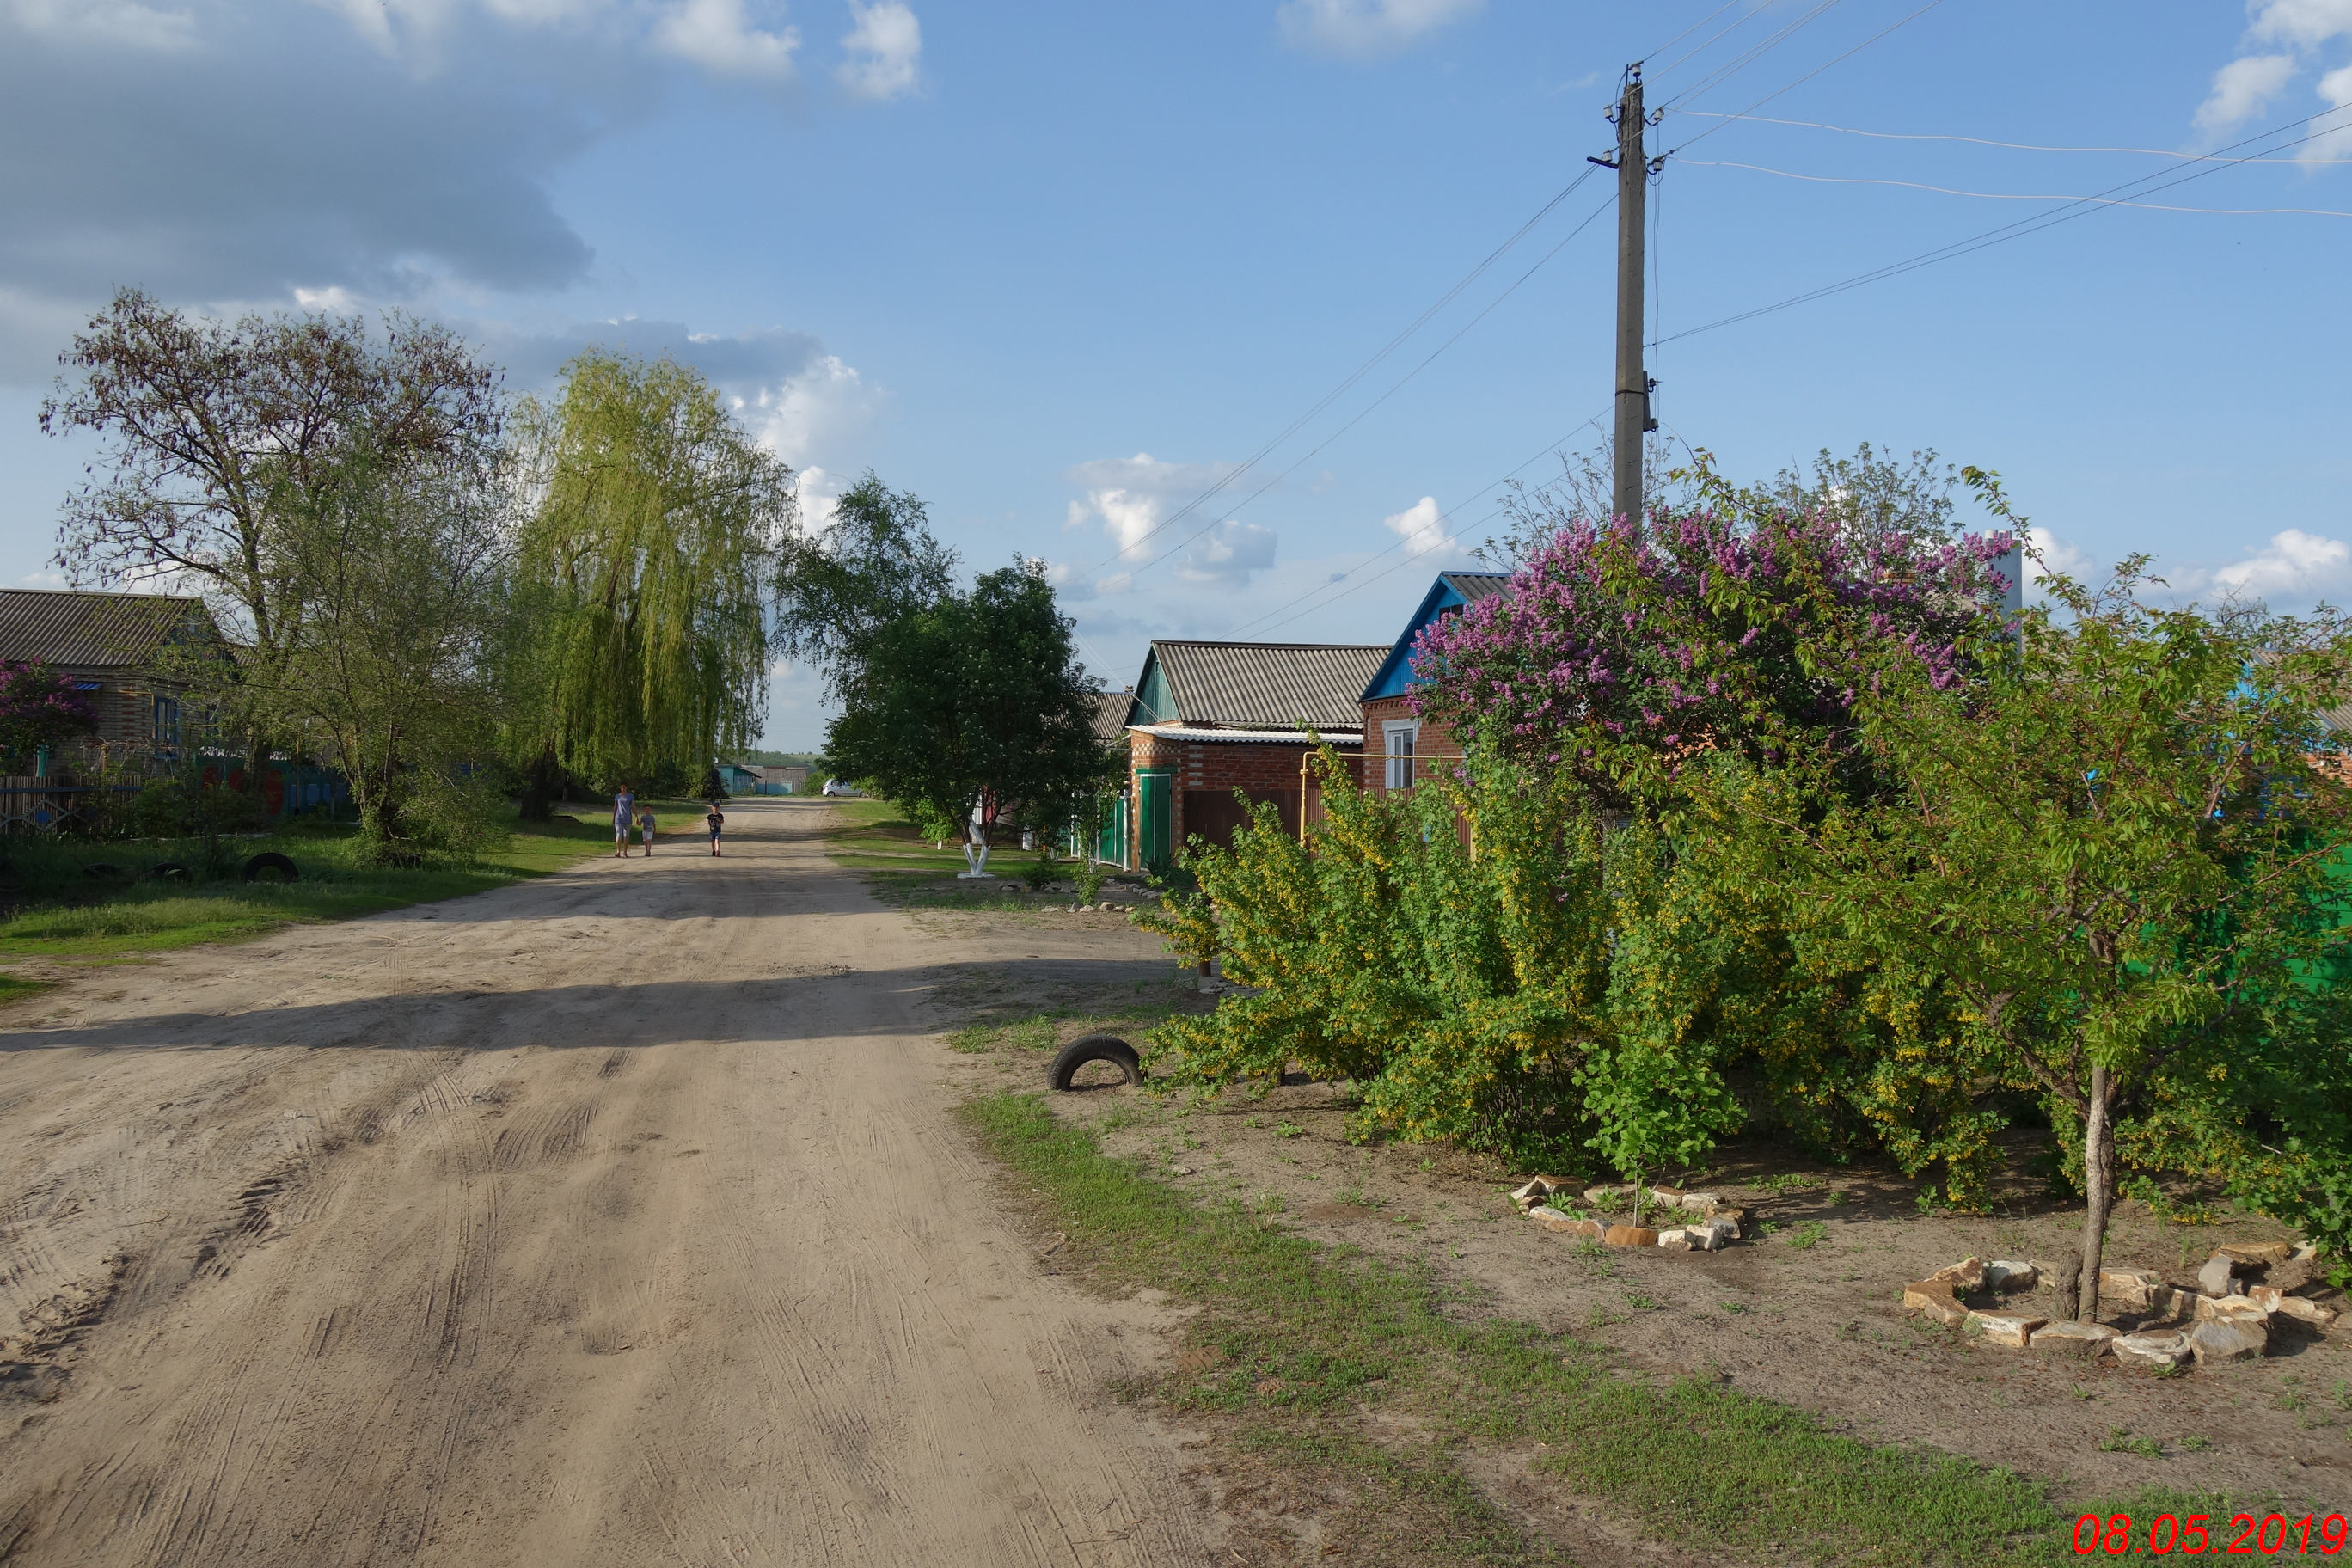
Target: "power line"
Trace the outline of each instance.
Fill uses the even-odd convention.
[[[1364,408],[1235,506],[1232,510],[1235,515],[1346,434],[1407,384],[1512,295],[1615,202],[1613,194],[1578,224],[1517,279],[1440,345]],[[1131,569],[1129,576],[1150,569],[1186,549],[1230,518],[1213,520],[1151,560]]]
[[[1661,75],[1674,69],[1710,47],[1717,42],[1762,13],[1763,6],[1753,5],[1734,21],[1675,58],[1657,68],[1654,74]],[[1687,37],[1689,32],[1696,30],[1696,26],[1703,26],[1729,6],[1725,6],[1718,9],[1680,37]],[[1670,47],[1674,42],[1680,41],[1679,37],[1664,47]]]
[[[1645,61],[1673,47],[1736,5],[1741,4],[1743,0],[1725,0],[1725,3],[1685,28],[1662,45],[1640,57],[1641,60]],[[1659,68],[1660,71],[1672,68],[1674,64],[1678,64],[1682,58],[1686,58],[1707,46],[1703,44],[1667,66]],[[1737,26],[1757,13],[1752,9],[1731,26]],[[1716,37],[1723,36],[1719,32]]]
[[[1192,512],[1229,487],[1354,385],[1446,306],[1594,174],[1594,171],[1589,167],[1540,208],[1442,296],[1378,351],[1238,466],[1134,540],[1122,544],[1118,552],[1087,570],[1088,578],[1114,563],[1145,541]]]
[[[2136,194],[2147,195],[2211,174],[2241,160],[2221,157],[2231,150],[2267,141],[2298,126],[2310,125],[2352,110],[2347,104],[2297,121],[2296,125],[2262,132],[2221,150],[2210,165],[2183,173],[2165,171],[2127,181],[2089,197],[2077,198],[2062,205],[1837,282],[1658,339],[1655,343],[1676,341],[1769,314],[1997,245],[2103,209],[2100,204],[2119,193],[2147,186]],[[2339,132],[2343,125],[2315,132],[2266,151],[2276,152]]]
[[[1441,520],[1450,518],[1452,510],[1458,510],[1460,506],[1507,483],[1544,457],[1558,451],[1575,432],[1588,425],[1600,430],[1599,418],[1596,415],[1553,441],[1496,479],[1469,493],[1455,507],[1441,514]],[[1248,630],[1339,585],[1328,581],[1234,628],[1234,635]],[[1359,580],[1357,574],[1374,563],[1411,543],[1411,536],[1407,536],[1360,562],[1341,579],[1357,586],[1378,578]],[[1459,536],[1449,533],[1440,540],[1439,543],[1413,552],[1407,560],[1417,558],[1429,549],[1441,547],[1445,542]],[[1500,514],[1503,509],[1497,508],[1468,525],[1475,527]],[[1353,590],[1353,586],[1325,600],[1325,605],[1335,602]],[[1319,605],[1309,607],[1309,611],[1301,611],[1302,615],[1325,606]],[[1286,625],[1289,621],[1286,620],[1276,624]],[[1385,571],[1378,576],[1387,575]],[[1290,616],[1291,621],[1299,616]]]
[[[1979,199],[2083,203],[2168,212],[2221,216],[2326,216],[2352,217],[2352,210],[2291,207],[2230,209],[2175,205],[2095,196],[2073,196],[2053,194],[1986,193],[1895,179],[1807,174],[1743,163],[1683,159],[1685,165],[1743,170],[1811,183],[1883,185]]]
[[[1714,69],[1692,87],[1685,89],[1660,107],[1667,108],[1712,89],[1788,39],[1838,4],[1840,0],[1818,0],[1811,9]]]
[[[2237,160],[2221,159],[2218,155],[2185,153],[2178,151],[2115,146],[2072,146],[2021,143],[1958,134],[1885,132],[1825,123],[1759,116],[1686,110],[1679,111],[1695,118],[1748,121],[1757,123],[1822,130],[1883,140],[1953,142],[2001,149],[2070,153],[2126,154],[2158,156],[2183,163],[2217,161],[2312,166],[2352,163],[2352,159],[2290,159],[2252,158]]]
[[[1742,118],[1867,47],[1941,5],[1944,0],[1929,0],[1927,4],[1801,77],[1752,103],[1736,118]],[[1719,124],[1700,133],[1683,145],[1686,147],[1722,128]],[[1680,94],[1665,107],[1670,108],[1704,89]],[[1665,155],[1671,156],[1684,149],[1676,148]]]

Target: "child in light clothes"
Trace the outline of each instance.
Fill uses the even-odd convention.
[[[656,815],[648,804],[640,812],[641,840],[645,847],[645,854],[648,858],[651,854],[656,834]]]

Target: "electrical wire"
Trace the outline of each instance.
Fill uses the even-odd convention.
[[[1673,47],[1736,5],[1741,4],[1743,0],[1726,0],[1723,4],[1654,49],[1640,57],[1643,62]],[[1663,72],[1702,50],[1714,41],[1712,37],[1659,69]],[[1723,31],[1727,32],[1740,25],[1757,13],[1757,8],[1752,8]],[[1720,37],[1723,33],[1717,33],[1714,37]]]
[[[2219,216],[2326,216],[2352,217],[2352,210],[2290,207],[2231,209],[2175,205],[2095,196],[2072,196],[2057,194],[1984,193],[1888,178],[1830,176],[1808,174],[1742,163],[1683,160],[1685,165],[1743,170],[1811,183],[1883,185],[1980,199],[2084,203],[2159,211]]]
[[[1687,110],[1679,111],[1694,118],[1749,121],[1757,123],[1822,130],[1883,140],[1953,142],[2002,149],[2068,153],[2126,154],[2158,156],[2184,163],[2215,161],[2316,166],[2352,163],[2352,159],[2291,159],[2252,158],[2238,160],[2218,159],[2216,154],[2186,153],[2176,151],[2116,146],[2072,146],[2021,143],[1958,134],[1885,132],[1825,123],[1752,115]]]
[[[1736,118],[1744,118],[1758,109],[1940,5],[1944,0],[1929,0],[1927,4],[1801,77],[1752,103]],[[1670,156],[1722,128],[1719,122],[1666,154]],[[1679,95],[1665,107],[1670,108],[1703,89]]]
[[[1453,508],[1441,514],[1441,521],[1446,520],[1463,505],[1504,485],[1546,456],[1556,453],[1578,430],[1589,426],[1600,431],[1598,414],[1551,442],[1495,480],[1471,492]],[[1339,583],[1326,582],[1234,628],[1231,635],[1236,636],[1338,586]],[[1357,575],[1367,567],[1411,543],[1411,536],[1407,536],[1360,562],[1339,580],[1358,585],[1375,579],[1358,579]],[[1437,544],[1425,547],[1407,557],[1409,561],[1427,552],[1429,549],[1440,548],[1459,535],[1450,532],[1442,537]],[[1475,527],[1501,514],[1504,509],[1498,507],[1466,526]],[[1352,586],[1326,599],[1325,604],[1333,603],[1353,590]],[[1276,625],[1285,625],[1299,617],[1295,616]],[[1324,607],[1318,604],[1301,614]]]
[[[2102,204],[2122,192],[2147,185],[2136,195],[2145,195],[2217,173],[2237,161],[2222,156],[2235,149],[2266,142],[2291,130],[2352,110],[2350,104],[2316,114],[2288,127],[2262,132],[2220,150],[2207,165],[2182,174],[2168,170],[2126,181],[2090,197],[2077,198],[2042,214],[2034,215],[1837,282],[1655,340],[1651,346],[1711,331],[1999,245],[2103,209]],[[2346,125],[2332,125],[2264,151],[2276,152],[2340,132]]]
[[[1434,302],[1373,354],[1242,463],[1114,553],[1088,568],[1084,574],[1089,578],[1118,562],[1149,539],[1184,518],[1224,490],[1347,392],[1463,292],[1597,172],[1589,165]]]
[[[1818,0],[1812,8],[1714,69],[1694,85],[1666,100],[1660,108],[1664,109],[1710,90],[1775,48],[1832,8],[1840,0]]]
[[[1267,492],[1347,433],[1391,397],[1496,310],[1615,203],[1614,192],[1578,224],[1518,278],[1415,366],[1358,413],[1235,506],[1226,517],[1212,521],[1150,561],[1129,570],[1129,577],[1158,565],[1193,544]]]

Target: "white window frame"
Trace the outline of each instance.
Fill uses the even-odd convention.
[[[1405,791],[1413,788],[1413,770],[1419,726],[1418,721],[1389,721],[1382,723],[1385,788],[1390,791]]]

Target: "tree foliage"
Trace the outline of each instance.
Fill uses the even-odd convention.
[[[2085,1197],[2082,1310],[2091,1315],[2119,1168],[2208,1176],[2344,1249],[2343,1202],[2352,1082],[2347,1065],[2347,946],[2337,878],[2352,829],[2352,795],[2337,775],[2338,749],[2317,717],[2352,675],[2344,625],[2329,615],[2306,622],[2148,605],[2131,564],[2095,594],[2058,577],[2048,582],[2062,614],[2030,611],[2018,629],[1989,615],[1967,636],[1969,679],[1941,680],[1909,650],[1881,644],[1823,649],[1858,671],[1855,742],[1897,786],[1857,800],[1826,784],[1837,760],[1820,752],[1793,754],[1730,784],[1712,804],[1712,832],[1766,839],[1752,867],[1809,925],[1872,961],[1934,973],[1953,1002],[1951,1045],[1992,1079],[2040,1092],[2059,1125],[2074,1129],[2071,1170]]]
[[[1000,818],[1050,830],[1067,819],[1079,801],[1108,782],[1114,766],[1092,730],[1096,694],[1073,652],[1069,626],[1039,567],[1025,563],[982,574],[969,593],[957,592],[877,627],[866,640],[844,691],[845,711],[828,726],[825,755],[837,775],[870,780],[885,795],[918,809],[929,808],[959,823],[977,818],[978,843],[991,844]]]
[[[770,593],[797,517],[789,468],[749,435],[698,374],[667,361],[644,362],[592,349],[569,363],[554,401],[523,405],[521,449],[532,500],[518,542],[518,589],[528,631],[507,658],[518,711],[509,743],[518,761],[544,773],[553,763],[606,783],[678,772],[696,778],[719,749],[740,748],[756,738],[765,710]]]
[[[0,756],[23,761],[44,748],[98,732],[97,712],[73,679],[46,666],[0,660]]]
[[[793,538],[779,574],[778,652],[814,663],[824,674],[829,694],[838,697],[856,682],[859,662],[879,631],[914,613],[945,602],[954,593],[956,555],[930,535],[924,503],[909,492],[892,492],[871,470],[835,501],[831,522],[823,531]]]
[[[141,290],[125,289],[76,338],[60,361],[72,378],[42,405],[41,428],[56,436],[87,431],[103,443],[89,480],[67,498],[56,562],[78,583],[142,583],[176,579],[204,593],[225,633],[247,647],[246,664],[267,670],[300,639],[305,605],[277,568],[286,527],[329,506],[348,453],[363,447],[387,460],[481,461],[499,442],[504,411],[498,374],[449,330],[392,314],[379,340],[362,319],[305,314],[212,321],[169,309]],[[248,775],[257,778],[269,737],[254,730]],[[231,705],[236,693],[223,682],[214,702]]]

